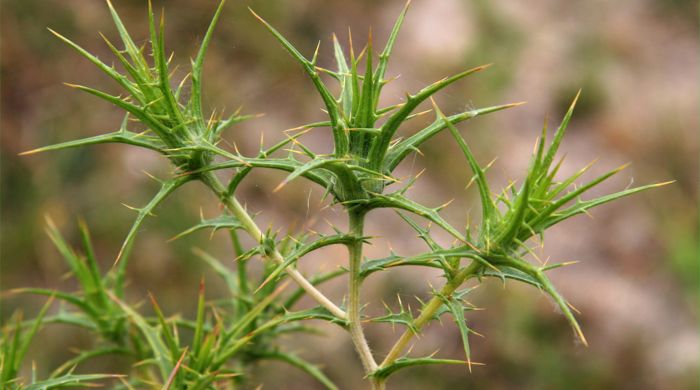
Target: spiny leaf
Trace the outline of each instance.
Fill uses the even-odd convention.
[[[169,352],[168,348],[161,338],[160,332],[146,321],[146,319],[134,310],[129,305],[122,301],[116,296],[110,293],[110,298],[115,301],[118,305],[138,328],[146,339],[154,356],[154,360],[160,372],[162,378],[164,379],[168,377],[173,368],[172,364],[168,358]]]
[[[220,163],[214,163],[195,171],[187,172],[188,176],[206,172],[225,169],[238,168],[246,166],[257,168],[267,168],[280,170],[288,172],[293,172],[304,164],[292,159],[280,159],[269,158],[265,159],[245,159],[245,164],[238,161],[228,161]],[[326,188],[330,187],[330,178],[327,172],[319,171],[308,171],[300,175]]]
[[[449,297],[440,297],[443,299],[443,303],[447,306],[459,330],[461,336],[469,370],[471,373],[472,369],[471,354],[469,343],[469,334],[472,330],[466,325],[464,305],[454,296]]]
[[[530,182],[527,178],[522,188],[518,194],[516,203],[506,216],[504,227],[502,232],[496,236],[496,241],[500,244],[508,244],[517,236],[519,231],[522,227],[526,212],[529,206]]]
[[[569,322],[576,335],[585,346],[589,345],[583,333],[579,324],[566,301],[558,292],[542,271],[536,271],[532,276],[540,282],[542,288],[556,303]]]
[[[436,251],[442,249],[430,236],[428,229],[424,229],[419,226],[415,221],[404,214],[405,213],[398,212],[397,213],[413,230],[417,232],[418,236],[427,244],[430,249]]]
[[[573,190],[549,204],[542,210],[530,221],[527,223],[537,231],[537,225],[546,218],[550,217],[557,210],[566,204],[584,193],[594,187],[626,168],[626,164],[620,167],[610,171],[585,184]]]
[[[499,265],[497,270],[489,268],[485,268],[480,272],[479,276],[495,277],[501,279],[504,283],[506,279],[510,279],[522,282],[533,286],[539,288],[543,287],[539,281],[528,274],[515,268],[503,265]]]
[[[404,368],[420,365],[434,365],[438,364],[441,365],[445,364],[460,365],[468,365],[468,362],[460,360],[448,359],[438,359],[430,357],[416,358],[403,357],[396,360],[388,366],[380,368],[370,374],[373,377],[384,379],[388,377],[397,371]],[[478,363],[471,363],[475,365]]]
[[[203,130],[205,126],[203,118],[201,95],[202,91],[201,85],[204,59],[208,46],[210,42],[216,25],[222,12],[225,0],[221,0],[207,30],[203,39],[196,57],[192,65],[192,94],[190,100],[190,105],[194,113],[194,117],[198,119],[199,125]]]
[[[333,164],[345,161],[344,159],[333,158],[335,159],[320,159],[312,160],[302,165],[295,168],[290,175],[287,176],[273,191],[274,193],[278,191],[288,183],[296,178],[305,174],[312,171],[316,170],[320,168],[326,168]]]
[[[542,169],[546,172],[548,171],[560,145],[574,110],[575,106],[580,95],[581,91],[579,91],[572,102],[565,116],[557,130],[554,137],[553,141],[543,159],[542,165]]]
[[[410,113],[421,103],[440,90],[457,81],[469,75],[484,69],[490,65],[484,65],[470,69],[453,76],[442,79],[420,90],[417,94],[408,96],[404,105],[388,118],[381,128],[382,133],[373,144],[369,156],[370,165],[378,167],[382,164],[385,155],[393,136],[399,127]]]
[[[334,53],[340,78],[341,89],[340,96],[340,101],[343,113],[346,117],[351,115],[352,107],[352,77],[349,73],[350,71],[347,64],[344,53],[339,43],[335,34],[333,34]]]
[[[197,304],[197,310],[195,324],[196,324],[192,344],[192,352],[198,356],[203,352],[201,347],[204,327],[205,296],[205,290],[204,277],[200,280]]]
[[[60,377],[41,381],[32,383],[23,389],[26,390],[43,390],[57,388],[81,386],[79,387],[94,387],[99,385],[95,381],[125,377],[124,375],[110,374],[74,374],[70,373]]]
[[[389,148],[384,164],[385,170],[390,172],[394,170],[398,165],[410,152],[415,150],[428,140],[447,127],[443,119],[438,117],[431,125],[421,130],[402,141]],[[518,106],[525,103],[521,102],[471,110],[456,114],[448,117],[448,121],[454,125],[455,124],[482,115]]]
[[[11,293],[16,294],[32,294],[53,297],[57,299],[65,301],[79,308],[84,312],[94,318],[98,317],[98,315],[94,308],[78,295],[54,290],[39,288],[19,288],[11,290]]]
[[[128,112],[138,119],[147,126],[160,137],[163,142],[170,147],[177,147],[179,144],[177,140],[170,130],[166,127],[157,119],[140,107],[134,105],[118,97],[110,95],[98,90],[84,86],[67,84],[67,85],[88,93],[98,97]]]
[[[416,335],[420,332],[416,326],[415,327],[413,315],[408,311],[404,309],[402,304],[399,312],[392,312],[388,307],[386,308],[387,312],[384,316],[374,317],[369,320],[372,322],[380,322],[391,323],[393,329],[393,325],[398,324],[404,326]]]
[[[335,156],[344,156],[348,150],[348,140],[346,135],[340,124],[340,117],[337,104],[334,98],[320,78],[313,63],[305,58],[283,35],[253,11],[249,8],[250,12],[265,26],[282,45],[301,65],[311,79],[315,87],[319,93],[323,101],[331,121],[331,123],[336,151]]]
[[[80,54],[94,64],[101,70],[134,96],[138,98],[140,95],[129,80],[123,75],[118,72],[112,67],[107,65],[96,57],[69,39],[49,28],[49,31],[61,40],[70,46]]]
[[[20,155],[27,155],[37,153],[64,149],[104,143],[122,143],[145,148],[164,153],[165,145],[155,137],[149,136],[142,133],[135,133],[121,130],[119,131],[85,138],[77,140],[69,141],[43,147],[20,153]]]
[[[394,255],[379,259],[370,260],[362,263],[360,273],[360,278],[365,278],[371,274],[379,271],[383,271],[389,268],[401,266],[422,266],[434,268],[442,268],[440,264],[434,260],[439,256],[430,254],[433,256],[405,257]]]
[[[375,81],[377,85],[373,92],[373,107],[376,109],[381,91],[384,84],[384,79],[388,65],[388,62],[390,57],[396,40],[402,25],[410,3],[410,0],[408,0],[399,16],[395,22],[384,49],[379,57],[379,62],[375,74]]]
[[[201,219],[201,222],[189,228],[170,239],[172,241],[197,231],[210,228],[215,232],[221,229],[241,229],[242,226],[239,220],[235,217],[229,214],[223,214],[211,219]]]
[[[166,346],[167,346],[170,351],[170,360],[177,360],[180,350],[176,336],[172,331],[165,318],[163,313],[154,296],[149,292],[149,296],[161,329],[160,333],[164,336]]]
[[[466,142],[458,131],[444,115],[433,100],[433,106],[437,114],[444,122],[457,142],[460,148],[467,159],[470,166],[473,172],[476,176],[476,182],[479,189],[480,198],[482,206],[482,218],[487,223],[496,217],[498,212],[491,198],[491,194],[485,174],[483,170],[476,160]]]
[[[287,312],[280,318],[280,323],[286,323],[299,321],[316,319],[319,320],[324,320],[328,322],[333,323],[345,328],[348,326],[347,321],[337,317],[331,313],[325,308],[321,306],[318,306],[311,309]]]
[[[140,50],[135,44],[113,6],[110,0],[107,0],[109,10],[127,52],[135,64],[138,64],[139,69],[145,70],[149,69],[148,65]]]
[[[123,282],[124,274],[128,258],[137,232],[147,215],[150,215],[155,208],[173,192],[181,186],[192,179],[189,177],[177,177],[164,182],[156,195],[151,200],[148,204],[139,210],[137,217],[127,235],[123,243],[119,253],[116,259],[115,264],[119,263],[116,273],[115,290],[118,296],[122,296]]]
[[[164,98],[163,103],[170,121],[173,122],[171,130],[175,133],[188,134],[186,130],[187,125],[179,106],[173,94],[170,84],[168,65],[168,60],[165,53],[164,18],[161,14],[160,25],[160,33],[156,31],[153,14],[151,7],[151,3],[149,1],[149,28],[151,35],[151,44],[153,51],[153,55],[158,75],[159,87],[161,94]]]
[[[451,225],[446,221],[434,210],[413,201],[400,194],[395,193],[386,195],[380,194],[375,194],[372,199],[368,202],[367,206],[370,208],[386,208],[386,207],[405,210],[425,218],[431,221],[445,230],[460,241],[465,242],[465,237]]]
[[[553,215],[545,221],[544,228],[548,227],[574,216],[585,212],[588,210],[603,204],[646,190],[663,186],[674,183],[676,181],[668,181],[634,188],[597,198],[592,200],[580,202],[577,204],[571,207]]]
[[[11,342],[8,342],[9,337],[3,337],[3,341],[0,345],[4,349],[3,354],[6,358],[2,360],[3,364],[0,367],[0,384],[13,379],[18,375],[25,356],[34,337],[43,324],[43,320],[49,308],[54,300],[53,294],[40,310],[36,317],[31,323],[29,330],[24,334],[20,325],[21,315],[17,317],[17,324],[14,330],[14,336]]]

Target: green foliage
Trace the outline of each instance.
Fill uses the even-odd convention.
[[[466,317],[475,308],[464,299],[473,287],[463,288],[467,280],[479,284],[484,277],[509,279],[534,286],[552,297],[584,345],[584,335],[567,301],[560,295],[545,274],[550,269],[569,264],[534,264],[531,245],[539,243],[549,227],[608,202],[664,184],[653,184],[585,200],[586,193],[621,170],[617,169],[581,185],[575,184],[589,167],[563,179],[557,174],[562,161],[554,163],[576,102],[576,98],[547,146],[545,126],[523,179],[499,192],[493,192],[485,170],[456,126],[460,122],[515,106],[519,103],[473,109],[446,117],[432,99],[443,88],[488,67],[478,66],[438,81],[406,97],[403,102],[380,108],[381,89],[392,79],[387,76],[389,60],[409,5],[402,10],[380,54],[375,54],[371,32],[367,45],[357,56],[350,37],[347,50],[333,36],[335,71],[318,67],[318,47],[309,60],[275,28],[252,12],[306,73],[323,102],[329,120],[298,126],[299,132],[251,157],[221,147],[224,130],[252,116],[212,114],[205,117],[202,102],[203,61],[225,2],[219,5],[186,77],[173,81],[170,55],[166,54],[163,18],[157,25],[152,8],[148,10],[150,58],[133,40],[112,4],[107,4],[120,36],[120,47],[104,39],[126,73],[119,72],[62,35],[53,33],[122,87],[125,96],[116,96],[84,86],[72,86],[126,111],[120,129],[114,132],[36,149],[30,153],[105,143],[121,143],[156,151],[172,162],[173,174],[161,182],[161,189],[139,212],[117,256],[116,266],[101,273],[86,226],[81,223],[82,253],[72,249],[49,220],[47,232],[78,283],[79,291],[69,293],[32,287],[15,291],[54,297],[65,304],[57,315],[46,315],[50,301],[32,322],[6,324],[2,340],[2,385],[23,388],[20,369],[30,341],[43,324],[64,323],[80,327],[94,336],[94,345],[55,370],[46,382],[33,382],[28,388],[66,386],[118,377],[114,375],[73,375],[74,368],[97,356],[120,354],[130,359],[134,366],[118,378],[124,386],[207,389],[249,381],[250,366],[268,358],[296,366],[331,390],[337,388],[316,366],[280,348],[278,335],[309,330],[299,322],[312,319],[334,323],[348,331],[373,387],[382,390],[388,377],[402,368],[432,364],[463,364],[472,370],[471,333]],[[200,221],[172,239],[201,230],[227,231],[236,256],[235,270],[199,248],[193,251],[225,282],[227,296],[207,302],[204,281],[200,285],[194,319],[166,315],[151,294],[152,315],[125,299],[127,261],[142,223],[171,194],[188,182],[200,182],[210,189],[226,209],[218,216]],[[253,169],[277,169],[289,173],[275,190],[300,177],[327,191],[348,216],[350,229],[330,235],[290,234],[281,237],[261,230],[235,196],[239,185]],[[481,223],[454,226],[440,215],[446,206],[429,207],[405,195],[418,177],[410,178],[400,190],[391,187],[399,182],[393,176],[398,164],[443,130],[448,130],[463,153],[478,190],[481,207]],[[370,275],[402,266],[423,266],[442,270],[446,283],[423,304],[417,316],[399,300],[397,309],[376,317],[364,316],[360,300],[361,285]],[[362,247],[373,243],[363,232],[365,215],[378,208],[393,208],[427,246],[426,253],[406,257],[396,253],[383,259],[364,259]],[[466,361],[404,355],[410,341],[432,322],[437,321],[448,314],[460,330]],[[348,267],[307,278],[296,270],[296,263],[308,254],[335,244],[348,248]],[[377,362],[363,334],[366,320],[406,328],[382,362]],[[317,285],[349,273],[347,308],[339,307],[317,289]],[[301,142],[309,128],[328,128],[334,140],[334,151],[327,155],[315,152]],[[400,135],[403,125],[415,116],[434,111],[435,121],[412,134]],[[456,238],[452,245],[444,248],[432,238],[431,223]],[[264,259],[263,276],[253,277],[249,270],[250,258]],[[319,306],[294,312],[293,307],[306,294]],[[231,172],[228,183],[222,183],[214,171]],[[337,96],[325,83],[329,79],[340,84]],[[244,248],[238,234],[248,235],[254,243]],[[419,107],[430,99],[434,109],[419,113]],[[287,293],[288,277],[299,287]],[[428,228],[413,219],[414,215],[428,221]],[[182,93],[186,85],[191,92],[186,100]]]

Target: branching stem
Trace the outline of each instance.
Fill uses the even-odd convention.
[[[478,262],[474,261],[472,264],[462,270],[443,287],[439,294],[435,294],[433,297],[423,308],[420,315],[413,320],[413,328],[417,333],[433,318],[444,302],[441,297],[449,297],[468,279],[475,274],[480,265]],[[413,330],[407,329],[396,342],[379,367],[381,369],[391,364],[398,359],[407,346],[409,342],[415,335]]]
[[[262,232],[255,222],[242,205],[238,201],[235,196],[227,196],[225,187],[220,182],[213,174],[209,173],[202,177],[203,182],[215,192],[226,207],[239,221],[243,226],[245,231],[257,242],[261,242],[264,237]],[[306,291],[309,296],[325,308],[332,314],[341,319],[348,319],[347,314],[316,288],[294,267],[291,266],[286,269],[287,274],[301,287]],[[284,263],[284,257],[274,248],[269,258],[279,264]]]

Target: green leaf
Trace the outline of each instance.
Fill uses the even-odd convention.
[[[205,288],[204,279],[202,278],[199,285],[199,289],[197,305],[196,323],[192,344],[192,350],[195,355],[199,357],[202,353],[203,349],[202,346],[202,342],[204,327],[205,296]]]
[[[393,146],[388,150],[384,165],[385,171],[390,172],[394,170],[398,165],[411,151],[415,151],[425,142],[447,127],[443,119],[438,117],[432,124]],[[514,103],[471,110],[450,116],[446,119],[453,125],[457,123],[494,112],[522,105],[524,103]]]
[[[70,373],[60,377],[41,381],[33,383],[25,388],[23,390],[44,390],[48,389],[79,386],[82,387],[93,387],[98,385],[95,381],[124,377],[123,375],[109,374],[70,374]]]
[[[472,370],[471,353],[469,343],[469,333],[473,331],[467,326],[465,318],[465,310],[463,304],[459,299],[460,298],[454,296],[447,297],[440,297],[445,305],[446,305],[459,330],[461,337],[470,373]]]
[[[197,231],[205,229],[213,229],[212,234],[221,229],[241,229],[243,227],[238,219],[232,215],[228,214],[223,214],[211,219],[204,219],[202,216],[200,223],[197,224],[178,234],[169,240],[175,240]]]
[[[379,194],[374,194],[367,204],[369,209],[380,208],[387,208],[402,209],[408,211],[425,218],[431,221],[442,228],[460,241],[465,243],[465,237],[451,225],[440,216],[436,210],[427,207],[413,201],[400,194],[394,193],[389,195]]]
[[[224,169],[239,168],[246,166],[257,168],[268,168],[292,172],[303,165],[297,161],[290,159],[279,159],[270,158],[266,159],[246,159],[244,163],[237,161],[228,161],[220,163],[213,163],[196,171],[188,172],[191,175]],[[326,172],[320,171],[305,171],[301,176],[314,182],[325,188],[329,188],[331,183],[331,177]]]
[[[370,374],[373,377],[384,379],[388,377],[397,371],[404,368],[420,365],[443,365],[447,364],[458,365],[468,365],[468,362],[460,360],[448,359],[436,359],[431,357],[417,358],[402,357],[396,360],[388,366],[380,368]]]
[[[375,167],[379,167],[383,165],[385,155],[392,139],[399,126],[403,123],[409,114],[421,103],[440,90],[457,81],[465,77],[488,67],[488,64],[470,69],[456,75],[442,79],[424,88],[414,95],[409,95],[404,105],[388,118],[381,128],[381,134],[372,145],[369,156],[370,166]]]
[[[531,275],[540,282],[542,288],[556,303],[570,324],[575,334],[584,345],[588,346],[587,341],[568,303],[558,292],[543,272],[538,271]]]
[[[399,297],[399,302],[400,310],[395,313],[391,311],[389,307],[385,305],[385,308],[387,312],[384,316],[374,317],[369,320],[372,322],[377,322],[392,323],[392,329],[394,325],[397,324],[404,326],[416,335],[420,334],[419,333],[419,329],[415,326],[413,316],[410,310],[405,310]]]
[[[203,113],[201,96],[202,92],[202,78],[203,66],[206,52],[215,28],[225,4],[225,0],[221,0],[207,30],[203,39],[196,57],[192,65],[192,88],[190,101],[190,105],[201,129],[205,129],[204,117]]]
[[[340,101],[343,114],[348,118],[352,113],[353,96],[352,85],[352,77],[345,58],[345,55],[339,43],[335,34],[333,34],[334,53],[340,79],[341,89],[339,102]]]
[[[160,333],[162,334],[165,340],[166,345],[170,351],[170,359],[173,361],[177,360],[180,353],[180,350],[176,334],[174,334],[167,322],[160,307],[157,302],[154,296],[149,292],[149,297],[150,299],[161,329]]]
[[[73,274],[79,282],[83,289],[87,293],[94,293],[100,290],[101,281],[99,275],[95,280],[93,273],[82,258],[81,258],[69,247],[51,219],[47,215],[46,219],[47,225],[46,231],[50,239],[61,255],[69,266]]]
[[[4,358],[0,359],[2,363],[0,366],[0,384],[4,384],[14,379],[18,374],[25,356],[34,337],[43,324],[43,320],[49,308],[53,302],[55,296],[51,296],[40,310],[36,317],[32,322],[28,331],[24,335],[20,325],[21,315],[17,317],[17,324],[14,330],[14,335],[11,342],[8,335],[4,335],[0,343],[0,347],[2,347]]]
[[[311,309],[287,312],[279,319],[280,323],[285,323],[308,320],[323,320],[340,326],[346,329],[348,325],[346,321],[334,315],[325,308],[321,306],[318,306]]]
[[[538,214],[528,221],[528,225],[532,227],[536,231],[541,231],[538,225],[539,223],[553,215],[557,210],[566,204],[584,193],[594,187],[623,170],[627,166],[622,166],[606,173],[587,183],[571,191],[557,199],[557,200],[550,203],[542,210],[537,213]],[[615,199],[611,199],[607,201],[614,200]]]
[[[674,181],[668,181],[670,182],[665,182],[642,186],[611,194],[587,201],[580,202],[573,206],[553,215],[545,220],[543,224],[544,228],[546,228],[579,214],[585,213],[588,210],[603,204],[631,195],[640,192],[674,183]]]
[[[419,238],[421,238],[428,246],[431,250],[438,251],[442,249],[432,238],[429,233],[428,229],[421,228],[415,221],[404,214],[404,213],[398,212],[397,213],[413,230],[417,232]]]
[[[161,378],[164,379],[168,377],[173,368],[173,364],[168,358],[170,350],[163,341],[161,337],[161,333],[154,327],[148,324],[147,320],[128,305],[122,301],[116,296],[110,293],[110,298],[115,301],[118,305],[137,327],[146,339],[153,354],[154,360],[160,372]]]
[[[118,131],[116,132],[70,141],[60,143],[43,147],[20,153],[20,155],[27,155],[37,153],[71,148],[97,144],[112,143],[121,143],[150,149],[165,154],[163,150],[166,146],[156,138],[139,133],[134,133],[127,131]]]
[[[267,22],[249,8],[250,12],[263,24],[282,45],[302,66],[305,71],[311,79],[315,87],[319,93],[323,101],[331,121],[331,125],[334,139],[336,156],[344,156],[348,150],[348,140],[343,128],[340,125],[340,117],[337,104],[334,98],[321,79],[312,61],[307,60],[284,36]]]
[[[49,289],[37,288],[20,288],[11,290],[11,293],[16,294],[32,294],[53,297],[67,302],[79,308],[84,312],[94,318],[98,318],[99,316],[95,309],[86,302],[79,295]]]
[[[476,176],[476,181],[479,191],[482,208],[482,224],[487,224],[496,217],[498,212],[491,198],[491,194],[484,171],[478,163],[472,153],[469,147],[459,132],[444,115],[437,105],[433,102],[434,108],[437,114],[443,121],[448,128],[455,139],[466,158],[473,172]]]
[[[118,14],[114,8],[110,0],[107,0],[108,8],[122,40],[126,51],[129,55],[134,63],[137,64],[140,69],[147,70],[149,67],[140,49],[135,44],[121,20]]]
[[[543,288],[539,281],[528,274],[515,268],[507,266],[499,265],[497,270],[489,268],[484,268],[479,276],[494,277],[498,278],[505,282],[505,279],[510,279],[522,282],[533,286],[539,288]]]
[[[80,54],[94,64],[107,75],[113,79],[133,96],[137,98],[140,96],[139,92],[135,89],[133,84],[123,75],[118,72],[112,67],[107,65],[96,57],[75,43],[57,32],[49,28],[49,31],[61,40],[70,46]]]
[[[98,97],[128,112],[133,115],[160,137],[160,138],[169,148],[175,148],[179,146],[179,142],[164,124],[140,107],[134,105],[125,100],[88,87],[68,84],[70,86]]]
[[[408,0],[405,5],[399,16],[395,22],[385,47],[379,57],[379,62],[375,74],[375,81],[377,85],[373,92],[373,107],[376,109],[381,91],[385,83],[384,79],[388,65],[388,62],[390,57],[396,40],[402,25],[410,3],[410,0]]]
[[[562,140],[574,110],[575,106],[580,95],[580,91],[579,91],[570,106],[555,134],[553,141],[543,159],[542,164],[542,168],[545,172],[549,171],[549,168],[557,152]]]
[[[436,268],[443,268],[439,263],[434,260],[440,256],[431,254],[427,255],[414,257],[404,257],[395,255],[379,259],[369,260],[362,263],[360,273],[360,278],[365,278],[371,274],[379,271],[383,271],[389,268],[401,266],[422,266]]]
[[[516,203],[513,209],[510,210],[506,215],[502,232],[496,236],[496,242],[505,245],[509,244],[518,234],[523,224],[526,212],[529,206],[530,181],[527,178],[522,188],[518,194]]]
[[[159,88],[164,99],[163,103],[169,119],[172,124],[171,130],[175,132],[183,134],[183,137],[191,136],[188,132],[187,124],[184,118],[177,101],[175,99],[170,84],[168,65],[168,60],[165,53],[164,18],[161,14],[160,25],[160,33],[156,32],[151,3],[149,3],[149,28],[151,35],[151,43],[155,64],[158,71]]]
[[[186,176],[184,177],[179,177],[163,182],[159,191],[149,202],[146,206],[138,210],[138,215],[127,235],[123,243],[116,260],[118,267],[116,272],[115,289],[117,296],[123,296],[123,289],[124,275],[130,252],[138,230],[145,219],[147,215],[151,215],[155,208],[173,192],[181,186],[191,180],[191,177]]]
[[[336,163],[340,163],[345,161],[345,159],[334,158],[332,159],[323,159],[319,158],[314,160],[309,161],[297,167],[273,190],[274,192],[278,191],[288,183],[296,178],[304,175],[309,172],[319,169],[324,168],[329,168],[332,164]]]

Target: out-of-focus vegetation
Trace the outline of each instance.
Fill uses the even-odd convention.
[[[523,99],[531,103],[516,110],[468,123],[464,133],[481,161],[499,157],[487,174],[504,183],[523,172],[544,112],[559,119],[577,88],[584,92],[564,148],[568,155],[563,170],[578,168],[591,156],[601,156],[600,169],[631,161],[636,184],[675,179],[675,185],[593,212],[594,221],[564,224],[551,233],[542,256],[560,260],[580,260],[581,264],[555,272],[555,279],[579,310],[591,347],[577,346],[548,301],[537,294],[507,283],[508,293],[498,294],[502,286],[495,282],[471,298],[473,304],[490,308],[473,317],[473,328],[487,337],[473,342],[474,360],[487,364],[468,375],[462,367],[416,369],[397,375],[395,386],[414,388],[461,386],[492,388],[697,388],[698,361],[697,308],[698,73],[696,3],[685,1],[586,2],[578,4],[544,2],[539,4],[416,0],[405,24],[390,73],[404,75],[386,88],[398,98],[433,80],[485,62],[496,63],[484,76],[450,88],[437,100],[446,113],[462,111],[466,100],[478,107]],[[90,223],[98,257],[109,267],[134,216],[119,203],[142,204],[159,185],[139,170],[146,165],[150,174],[168,172],[167,162],[149,154],[118,146],[102,146],[20,158],[17,153],[46,144],[116,130],[122,114],[109,105],[62,87],[61,82],[77,82],[115,92],[115,87],[88,63],[55,39],[44,27],[62,32],[104,59],[110,54],[94,32],[115,38],[104,3],[75,0],[8,0],[2,3],[2,274],[2,291],[29,286],[72,289],[71,280],[61,278],[67,271],[44,232],[44,214],[49,214],[65,233],[78,231],[74,222],[79,215]],[[253,1],[228,3],[208,55],[204,83],[206,106],[267,113],[266,117],[246,123],[225,135],[246,154],[255,153],[261,132],[267,140],[282,139],[284,129],[321,118],[320,104],[302,73],[244,9],[249,5],[290,36],[305,54],[313,52],[318,38],[352,25],[356,41],[362,42],[370,25],[378,36],[386,36],[400,2],[331,3],[311,0],[302,2]],[[193,185],[168,201],[168,212],[149,220],[137,243],[128,276],[134,300],[143,298],[147,290],[155,291],[166,312],[195,312],[196,301],[182,298],[182,291],[196,291],[200,276],[208,272],[189,249],[204,244],[223,258],[232,256],[223,239],[202,234],[167,243],[167,239],[198,221],[200,211],[213,216],[219,202]],[[261,171],[243,185],[242,192],[252,210],[261,210],[260,220],[277,228],[294,224],[321,230],[337,216],[318,207],[320,193],[307,194],[292,183],[284,192],[270,193],[284,175]],[[167,1],[167,45],[182,58],[192,56],[217,2]],[[348,338],[329,327],[327,336],[288,339],[289,347],[325,363],[326,374],[352,389],[355,378],[340,367],[358,365]],[[65,359],[65,350],[91,342],[71,327],[46,326],[30,348],[40,372],[49,372]],[[464,211],[477,200],[475,192],[462,190],[462,181],[426,174],[418,182],[413,194],[437,205],[462,192],[450,208]],[[424,146],[424,154],[437,157],[402,166],[407,172],[451,170],[468,178],[467,167],[454,168],[459,151],[446,135]],[[418,240],[391,215],[375,215],[368,222],[368,234],[391,231],[383,237],[395,247],[418,248]],[[425,288],[414,284],[411,270],[369,283],[376,297],[412,296]],[[266,386],[317,386],[296,372],[270,363],[258,367]],[[147,37],[144,1],[115,1],[132,31]],[[2,295],[2,323],[19,307],[29,317],[42,308],[42,299]],[[454,347],[440,352],[460,357],[459,332],[445,321],[444,328],[433,327],[415,349],[448,342],[430,343],[433,338],[454,338]],[[390,347],[383,334],[370,327],[368,337],[378,349]],[[330,141],[319,132],[315,146],[330,148]],[[115,362],[99,361],[93,371],[107,371]],[[329,50],[322,51],[321,65],[333,63]],[[329,249],[325,258],[341,257]],[[339,283],[336,302],[343,294]],[[290,210],[289,205],[310,205]]]

